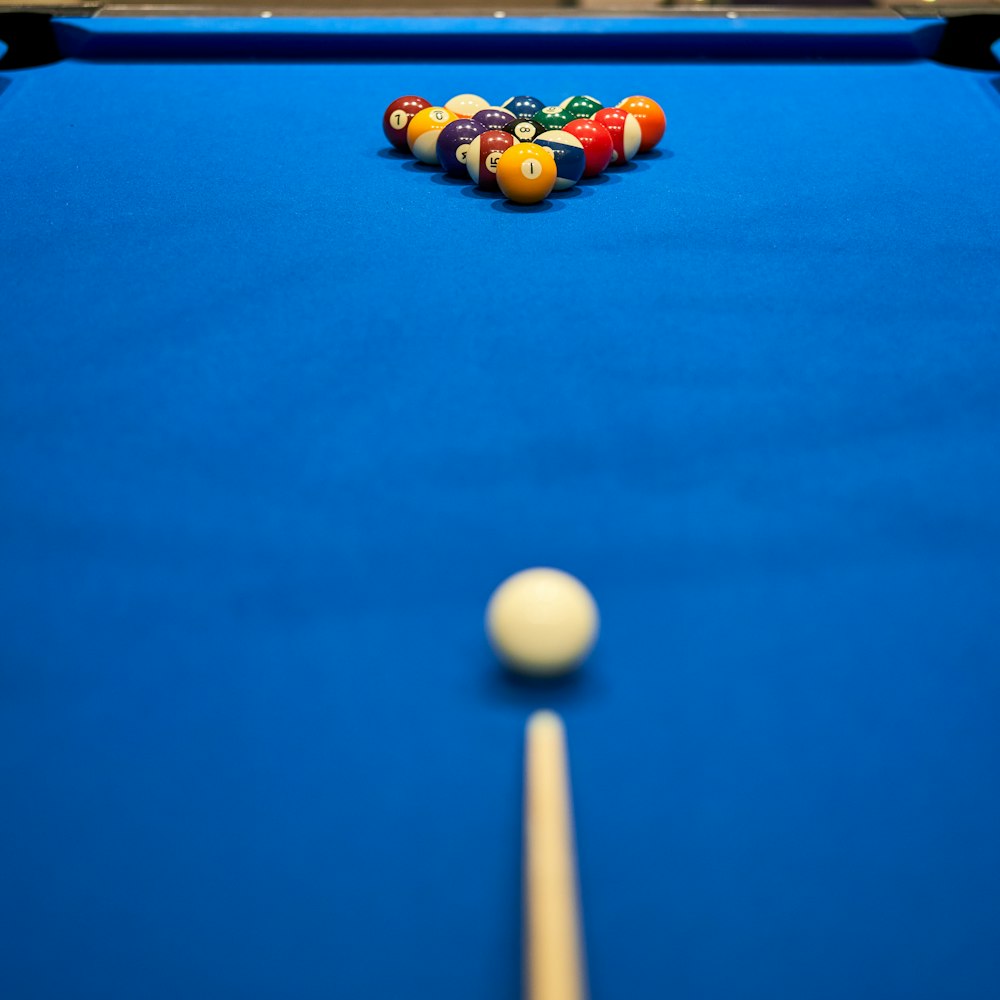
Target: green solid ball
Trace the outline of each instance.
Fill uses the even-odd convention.
[[[578,95],[566,99],[560,107],[570,115],[572,120],[583,118],[590,118],[598,111],[603,110],[603,105],[592,97],[584,95]]]
[[[573,120],[568,112],[558,106],[549,106],[543,108],[533,116],[532,120],[543,126],[546,131],[562,129],[567,124]]]

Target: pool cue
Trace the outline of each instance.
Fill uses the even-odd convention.
[[[567,753],[564,727],[561,718],[550,710],[533,713],[527,724],[525,740],[524,868],[524,1000],[586,1000],[587,989]]]

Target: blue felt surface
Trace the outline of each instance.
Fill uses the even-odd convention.
[[[988,1000],[998,986],[1000,498],[1000,104],[989,76],[919,62],[828,66],[672,64],[123,65],[68,62],[14,74],[0,100],[0,753],[0,982],[9,998],[512,998],[518,994],[520,737],[528,710],[549,703],[566,713],[573,757],[594,998]],[[613,99],[638,90],[663,99],[671,122],[662,152],[535,210],[518,210],[383,150],[381,108],[400,92],[441,100],[461,90]],[[480,614],[493,584],[532,563],[560,564],[591,584],[605,616],[600,651],[577,684],[540,691],[505,681],[484,650]]]

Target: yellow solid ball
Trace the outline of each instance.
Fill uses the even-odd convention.
[[[516,573],[501,584],[490,598],[486,613],[486,632],[493,649],[506,665],[517,672],[542,677],[564,674],[574,669],[586,658],[596,641],[599,629],[599,616],[596,604],[588,589],[572,575],[553,568],[533,568]]]
[[[557,170],[553,153],[550,148],[530,142],[519,142],[506,150],[501,156],[497,166],[497,183],[504,195],[510,200],[520,204],[532,204],[542,201],[552,192],[557,178]]]

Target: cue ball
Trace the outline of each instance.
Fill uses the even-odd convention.
[[[586,658],[596,641],[599,629],[599,617],[596,604],[588,589],[571,574],[552,568],[533,568],[516,573],[500,584],[491,597],[486,610],[486,632],[491,645],[500,659],[513,671],[534,677],[551,677],[569,673]]]

